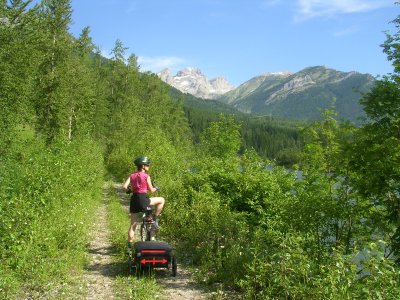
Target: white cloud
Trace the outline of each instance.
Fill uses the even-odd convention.
[[[185,65],[186,60],[178,57],[149,57],[139,56],[138,58],[138,62],[140,66],[140,69],[144,71],[151,71],[156,73],[162,70],[163,69],[168,68],[172,71],[176,70],[182,67],[184,63]]]
[[[154,57],[138,56],[137,60],[141,71],[150,71],[156,73],[166,68],[170,69],[171,72],[175,72],[183,68],[187,62],[185,59],[177,57],[167,57],[163,56],[159,57]],[[101,48],[100,52],[103,57],[110,59],[112,59],[113,55],[110,50],[102,49]],[[127,55],[124,59],[128,59]]]
[[[328,0],[298,0],[299,11],[298,13],[297,20],[302,20],[316,17],[331,16],[338,14],[345,14],[363,12],[369,11],[393,5],[393,0]]]

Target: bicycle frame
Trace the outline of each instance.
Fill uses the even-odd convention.
[[[152,240],[153,235],[152,237],[154,231],[153,226],[155,222],[153,216],[153,210],[151,207],[147,207],[143,214],[142,222],[140,226],[140,237],[141,241],[148,241]]]

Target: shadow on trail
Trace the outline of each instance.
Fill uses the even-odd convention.
[[[121,204],[125,207],[129,207],[130,197],[128,193],[127,195],[125,191],[122,187],[122,184],[116,183],[114,183],[113,186],[114,189],[117,194],[119,200]]]
[[[108,247],[103,247],[88,249],[88,253],[91,254],[106,255],[111,256],[115,256],[114,251],[114,247],[110,246],[106,246]]]
[[[104,264],[100,262],[98,263],[93,263],[89,266],[86,267],[86,270],[90,272],[99,274],[106,277],[113,278],[120,276],[124,277],[129,275],[127,271],[126,263],[120,262],[113,262]]]

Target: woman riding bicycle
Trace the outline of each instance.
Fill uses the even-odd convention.
[[[155,206],[156,210],[156,216],[160,215],[165,202],[163,197],[148,197],[148,191],[153,193],[159,189],[153,186],[150,176],[147,174],[150,164],[150,159],[145,156],[140,156],[133,161],[137,168],[137,171],[131,174],[124,183],[123,188],[127,191],[129,191],[129,185],[131,188],[133,193],[130,200],[130,204],[131,222],[128,233],[128,248],[132,248],[132,244],[134,239],[134,232],[139,222],[141,213],[149,206]],[[155,220],[154,227],[158,229],[158,223],[156,218]]]

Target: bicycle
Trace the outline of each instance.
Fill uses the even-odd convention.
[[[144,209],[143,213],[142,220],[140,227],[140,240],[143,241],[150,241],[155,239],[155,238],[152,233],[158,230],[158,228],[155,228],[155,215],[154,215],[152,206],[148,206]],[[126,194],[131,194],[132,192],[131,188],[129,188],[126,192]],[[158,186],[157,189],[159,189]]]
[[[154,217],[153,210],[151,206],[148,206],[143,213],[142,222],[140,226],[140,237],[141,241],[148,241],[155,240],[155,238],[153,234],[157,229],[156,227],[155,229],[155,222]]]
[[[134,244],[134,248],[129,250],[128,257],[128,271],[130,275],[134,273],[138,276],[146,269],[150,271],[155,268],[166,268],[172,271],[172,276],[177,276],[177,260],[175,256],[175,251],[168,243],[161,241],[155,241],[154,233],[159,229],[155,225],[155,216],[152,206],[147,206],[142,213],[142,220],[140,226],[140,241]],[[132,192],[129,188],[125,193],[129,194]]]
[[[172,272],[172,276],[177,276],[177,260],[175,256],[175,252],[173,248],[165,242],[161,241],[155,241],[153,234],[157,229],[154,228],[155,221],[152,207],[148,206],[143,213],[142,222],[140,226],[140,237],[141,241],[134,244],[134,249],[129,253],[128,262],[128,270],[129,274],[135,274],[139,277],[145,269],[150,271],[155,268],[166,268]]]

